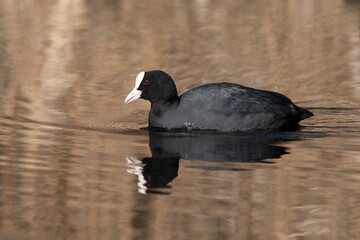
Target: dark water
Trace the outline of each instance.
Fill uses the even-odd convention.
[[[32,1],[6,1],[0,1],[0,239],[292,239],[356,240],[360,237],[360,2],[355,0],[277,0],[273,1],[255,0],[131,1],[88,1],[84,0]],[[146,127],[149,102],[139,100],[126,106],[123,101],[134,85],[136,76],[141,70],[162,69],[171,74],[176,82],[180,93],[204,83],[226,81],[283,93],[299,105],[310,109],[316,116],[302,122],[303,127],[297,132],[230,134],[150,132],[139,128]]]

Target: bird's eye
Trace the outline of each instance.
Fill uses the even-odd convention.
[[[145,80],[144,83],[144,85],[149,85],[150,82],[147,80]]]

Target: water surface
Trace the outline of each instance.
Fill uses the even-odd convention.
[[[256,1],[237,0],[219,1],[200,0],[186,1],[88,1],[84,0],[32,1],[0,1],[0,239],[270,239],[359,239],[360,233],[360,5],[356,0]],[[169,133],[145,131],[150,103],[140,100],[125,106],[122,102],[135,85],[135,77],[141,70],[161,69],[171,74],[176,82],[179,93],[205,83],[226,81],[283,93],[297,104],[314,112],[315,116],[302,122],[302,129],[294,132],[220,134],[208,133]]]

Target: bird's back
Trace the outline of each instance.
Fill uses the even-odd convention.
[[[193,121],[188,121],[190,125],[198,127],[213,128],[225,128],[241,130],[279,128],[286,125],[296,124],[303,119],[313,115],[305,109],[296,106],[290,99],[283,95],[275,92],[254,89],[231,83],[213,83],[203,85],[190,90],[186,92],[180,97],[180,101],[178,111],[182,113],[182,118],[192,119]]]

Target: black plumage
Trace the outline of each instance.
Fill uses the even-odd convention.
[[[151,103],[151,109],[149,115],[149,127],[167,130],[204,130],[233,131],[266,130],[295,128],[299,121],[314,116],[311,112],[303,108],[297,106],[287,97],[279,93],[255,89],[232,83],[214,83],[202,85],[192,89],[179,96],[178,96],[175,84],[172,78],[166,73],[159,70],[139,73],[137,80],[137,85],[124,102],[128,103],[139,98],[148,99]],[[137,95],[134,98],[130,95],[136,90]]]

